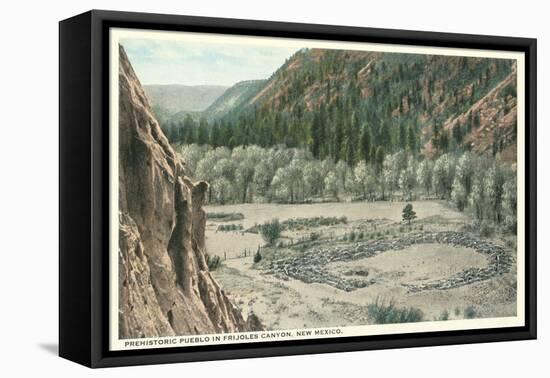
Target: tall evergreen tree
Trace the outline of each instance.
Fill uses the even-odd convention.
[[[402,150],[406,150],[407,148],[408,143],[407,136],[407,127],[405,123],[403,122],[401,122],[399,126],[399,145]]]
[[[323,141],[322,137],[320,115],[316,112],[314,115],[313,120],[311,126],[311,136],[310,151],[316,159],[320,157],[321,144]]]
[[[199,121],[198,131],[197,142],[200,145],[205,145],[209,143],[209,136],[208,123],[205,117],[201,117]]]
[[[416,126],[412,124],[408,126],[407,133],[407,146],[411,154],[416,155],[417,151],[417,145]]]
[[[185,129],[184,134],[185,132],[185,136],[184,138],[186,143],[188,144],[192,144],[196,142],[197,141],[196,134],[196,124],[190,114],[187,114],[184,119],[183,126]]]
[[[210,131],[210,136],[209,140],[210,140],[209,144],[214,147],[218,147],[222,145],[224,143],[221,137],[219,122],[215,122],[212,126],[211,130]]]
[[[372,136],[370,128],[368,124],[364,124],[362,132],[360,142],[360,148],[361,156],[366,163],[370,163],[371,159],[372,140]]]

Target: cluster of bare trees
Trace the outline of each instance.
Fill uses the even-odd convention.
[[[303,149],[278,147],[264,148],[256,146],[238,147],[231,150],[225,147],[214,148],[192,144],[183,146],[181,150],[189,175],[210,182],[208,198],[209,202],[222,204],[231,203],[274,202],[298,203],[325,196],[336,197],[345,192],[350,192],[348,175],[352,174],[347,164],[343,161],[336,163],[330,158],[321,161],[313,158],[311,153]]]
[[[271,202],[298,203],[314,200],[341,200],[348,199],[372,201],[379,200],[412,200],[424,198],[449,200],[461,211],[470,211],[478,221],[488,221],[515,230],[517,201],[516,173],[511,165],[489,156],[481,156],[468,152],[460,154],[444,154],[434,159],[422,159],[404,151],[386,155],[381,163],[367,163],[362,159],[352,167],[342,160],[336,162],[331,158],[319,160],[306,150],[279,146],[266,148],[256,146],[238,147],[231,150],[225,147],[215,148],[191,144],[182,146],[181,151],[190,175],[210,182],[208,202],[221,204],[232,203]]]

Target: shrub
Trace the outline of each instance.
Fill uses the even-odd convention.
[[[349,235],[349,239],[350,241],[354,241],[356,238],[356,236],[355,231],[351,231]]]
[[[509,248],[514,249],[518,248],[516,246],[516,242],[514,240],[508,239],[505,241],[505,245]]]
[[[313,241],[318,240],[320,236],[319,233],[313,232],[311,233],[310,234],[310,240]]]
[[[254,263],[258,263],[262,260],[262,256],[260,252],[260,248],[259,247],[257,251],[254,255],[253,260]]]
[[[484,237],[489,237],[493,235],[494,233],[494,229],[492,225],[485,221],[482,221],[479,226],[479,231],[481,236]]]
[[[509,96],[516,97],[517,93],[516,89],[513,85],[509,85],[503,89],[499,95],[500,96],[504,98],[506,98]]]
[[[301,218],[291,218],[280,222],[281,231],[288,230],[303,230],[307,228],[312,228],[324,226],[328,226],[335,225],[347,222],[347,217],[341,217],[340,218],[334,217],[327,217],[319,216],[321,217]],[[257,233],[261,232],[261,225],[256,224],[246,231],[252,233]]]
[[[459,307],[456,307],[454,311],[455,316],[459,316],[461,312]]]
[[[282,229],[281,225],[278,219],[274,219],[264,223],[260,227],[260,233],[262,237],[269,245],[273,245],[274,242],[280,237]]]
[[[229,224],[225,225],[218,225],[217,230],[220,231],[224,232],[235,231],[239,231],[243,229],[243,226],[240,224]]]
[[[234,213],[216,212],[212,212],[210,213],[206,213],[206,215],[207,219],[212,220],[221,221],[225,222],[226,221],[233,221],[240,220],[244,219],[244,215],[241,213]]]
[[[464,317],[467,319],[471,319],[475,318],[477,314],[476,310],[474,306],[469,306],[465,308],[464,313]]]
[[[397,308],[392,300],[386,305],[384,301],[380,301],[378,297],[376,302],[372,303],[367,306],[368,314],[369,318],[376,324],[403,323],[418,322],[423,320],[423,314],[421,310],[416,308],[410,307]]]
[[[214,271],[218,269],[221,265],[221,258],[218,256],[217,255],[211,256],[207,254],[206,255],[206,261],[209,271]]]
[[[448,311],[446,309],[440,314],[439,319],[439,320],[444,321],[449,320],[449,315],[450,315]]]

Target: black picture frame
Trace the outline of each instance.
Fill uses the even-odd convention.
[[[537,326],[536,307],[536,96],[537,45],[536,39],[320,25],[106,11],[93,10],[60,22],[59,27],[59,187],[59,244],[59,356],[90,367],[100,367],[287,355],[488,342],[535,339]],[[525,112],[526,231],[525,260],[525,326],[519,327],[322,339],[128,351],[108,351],[108,292],[109,176],[109,100],[108,69],[109,65],[108,32],[111,27],[166,30],[229,34],[430,46],[515,51],[524,52],[526,57],[525,84],[526,107]]]

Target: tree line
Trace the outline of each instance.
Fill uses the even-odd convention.
[[[185,162],[189,175],[209,182],[208,202],[218,204],[268,202],[287,203],[300,203],[318,201],[362,200],[366,201],[393,200],[442,199],[453,203],[459,211],[468,211],[479,221],[486,221],[515,231],[517,199],[516,172],[509,164],[500,161],[498,156],[479,156],[470,152],[446,153],[432,160],[423,158],[404,149],[386,155],[380,160],[369,161],[362,159],[351,165],[343,160],[336,162],[331,156],[319,160],[309,150],[279,146],[267,148],[254,145],[230,148],[191,144],[181,146],[180,151]]]

